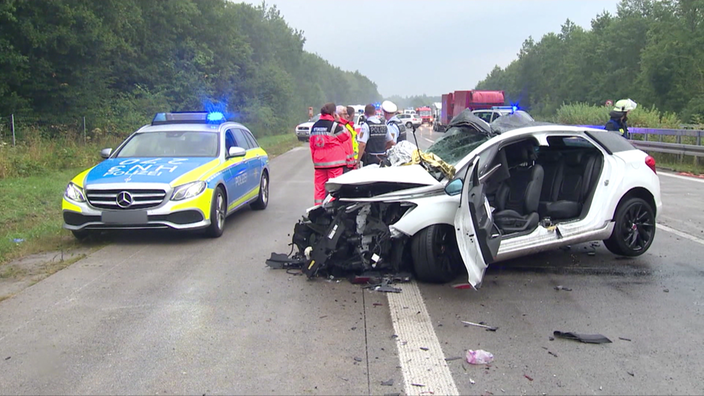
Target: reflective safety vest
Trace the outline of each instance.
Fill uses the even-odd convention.
[[[358,150],[357,133],[350,123],[344,124],[350,134],[351,138],[349,145],[350,149],[347,155],[347,166],[351,167],[355,166],[358,158]]]
[[[369,126],[369,137],[366,145],[365,152],[371,155],[380,155],[385,154],[386,150],[386,137],[388,130],[387,124],[380,123],[375,123],[370,120],[364,122]]]
[[[346,129],[333,120],[332,116],[324,115],[311,128],[309,145],[313,162],[314,168],[330,168],[344,166],[347,164],[347,152],[348,142],[350,135]]]

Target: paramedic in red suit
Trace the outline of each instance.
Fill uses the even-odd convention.
[[[327,194],[325,188],[325,183],[330,179],[342,175],[347,163],[347,151],[346,149],[350,135],[346,128],[335,118],[336,114],[336,105],[333,103],[327,103],[320,109],[321,117],[311,128],[310,138],[309,142],[313,164],[315,169],[315,180],[314,199],[315,205],[321,205]]]

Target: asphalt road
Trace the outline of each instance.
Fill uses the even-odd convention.
[[[307,150],[301,147],[272,160],[271,204],[263,213],[246,210],[230,217],[224,236],[214,240],[186,234],[145,232],[112,235],[110,245],[0,304],[0,394],[332,394],[447,393],[478,394],[704,394],[704,357],[702,280],[704,276],[702,228],[704,185],[698,181],[661,176],[665,208],[660,219],[670,231],[659,229],[651,250],[638,259],[618,260],[601,246],[581,245],[498,264],[490,268],[480,291],[458,290],[447,285],[403,284],[401,293],[386,295],[343,282],[320,279],[312,281],[265,267],[264,262],[271,252],[287,252],[293,225],[312,201],[312,168]],[[614,343],[598,345],[549,338],[554,330],[604,334]],[[494,364],[475,367],[453,357],[463,357],[467,349],[484,349],[495,354]],[[423,128],[417,136],[422,147],[441,136]],[[461,319],[500,327],[494,332],[462,325]],[[558,284],[573,289],[556,291]]]

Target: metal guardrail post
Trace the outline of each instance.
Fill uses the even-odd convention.
[[[11,122],[12,138],[13,148],[16,144],[15,133],[15,129],[14,114],[11,114]]]

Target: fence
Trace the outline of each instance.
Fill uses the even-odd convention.
[[[628,128],[631,135],[631,143],[640,149],[647,151],[670,154],[676,154],[682,156],[704,157],[704,146],[702,146],[702,138],[704,135],[704,131],[693,129],[663,129],[641,128]],[[670,136],[674,137],[674,142],[663,142],[665,136]],[[591,128],[604,129],[600,126],[586,126]],[[693,144],[686,144],[682,142],[686,139]],[[656,135],[655,141],[651,138]]]
[[[38,131],[42,131],[42,137],[56,137],[67,132],[71,132],[82,139],[84,144],[87,141],[90,128],[87,124],[85,116],[71,122],[61,124],[53,123],[48,123],[35,117],[12,114],[9,116],[0,116],[0,142],[4,141],[11,142],[12,146],[16,146],[18,142],[29,137],[28,132],[30,131],[34,132]]]

